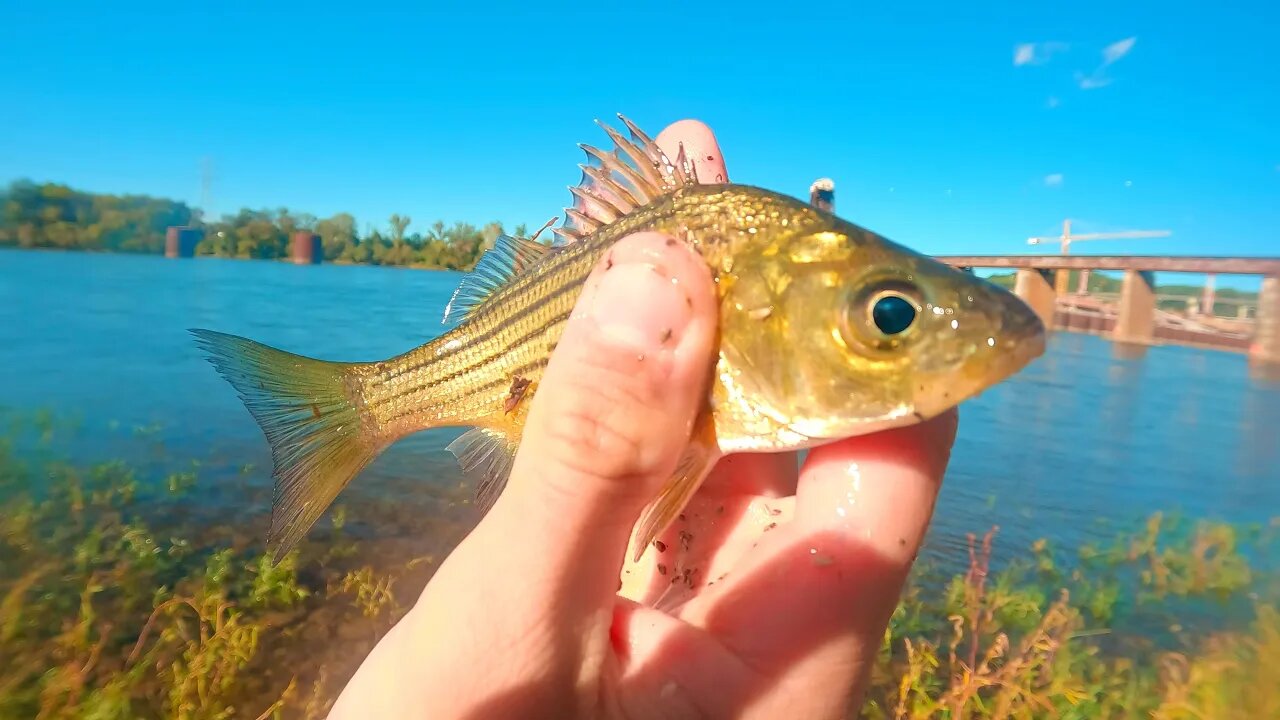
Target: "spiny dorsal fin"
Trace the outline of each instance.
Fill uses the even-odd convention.
[[[513,439],[501,431],[485,428],[476,428],[465,432],[446,447],[457,459],[464,473],[477,481],[476,505],[483,514],[488,511],[501,493],[509,477],[518,445],[518,439]]]
[[[698,182],[694,165],[685,154],[683,144],[673,162],[656,143],[627,118],[619,116],[631,135],[628,139],[615,129],[597,120],[615,145],[611,153],[586,145],[579,145],[588,156],[588,163],[579,166],[583,174],[578,186],[569,188],[574,197],[574,205],[566,210],[565,223],[552,231],[564,242],[576,240],[671,191]]]
[[[494,246],[484,253],[477,265],[462,281],[454,293],[445,311],[443,322],[449,324],[465,318],[495,291],[514,277],[523,273],[551,250],[550,246],[532,240],[502,235],[495,242]]]
[[[598,121],[615,145],[611,153],[586,145],[580,145],[588,157],[588,164],[578,165],[584,174],[578,186],[569,188],[574,197],[574,206],[565,209],[565,222],[552,231],[562,242],[573,241],[591,233],[659,197],[681,187],[698,184],[696,170],[681,144],[673,162],[656,143],[627,118],[618,115],[630,133],[629,139],[612,127]],[[503,235],[462,281],[447,306],[443,322],[449,324],[464,319],[499,288],[537,262],[552,248],[529,239],[521,239]]]

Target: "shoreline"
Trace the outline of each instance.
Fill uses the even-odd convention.
[[[275,263],[303,266],[322,265],[330,265],[352,267],[379,267],[383,268],[465,273],[470,270],[455,269],[419,264],[400,264],[364,263],[341,259],[327,260],[318,264],[294,262],[290,257],[270,258],[260,258],[236,256],[210,255],[194,255],[189,257],[175,258],[166,257],[163,253],[119,251],[95,249],[61,248],[43,246],[37,247],[23,247],[12,245],[0,245],[0,251],[27,252],[37,252],[64,255],[90,255],[140,257],[151,257],[163,260],[224,260]]]
[[[91,248],[61,248],[45,246],[24,247],[12,244],[0,244],[0,251],[32,251],[67,254],[81,254],[127,256],[150,256],[168,260],[189,260],[212,259],[269,262],[276,262],[300,266],[319,265],[333,265],[367,267],[379,267],[466,273],[472,269],[457,269],[413,263],[408,264],[394,263],[357,262],[346,259],[325,260],[320,263],[297,263],[287,256],[275,258],[263,258],[236,256],[198,254],[187,257],[171,258],[165,256],[163,252],[139,252],[97,249]],[[1219,293],[1223,290],[1234,291],[1233,297],[1257,301],[1258,296],[1257,292],[1235,290],[1229,287],[1218,287]],[[999,275],[992,275],[986,278],[989,282],[992,277],[1013,277],[1013,271]],[[1175,287],[1189,287],[1202,292],[1203,287],[1179,285]],[[1191,298],[1197,296],[1199,292],[1186,295]],[[1218,316],[1224,319],[1232,319],[1227,316]]]

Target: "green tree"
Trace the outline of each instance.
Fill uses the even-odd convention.
[[[406,234],[412,221],[408,215],[391,214],[388,235],[369,225],[361,235],[354,216],[343,212],[324,219],[284,208],[256,210],[245,208],[219,219],[206,217],[181,202],[138,195],[121,196],[83,192],[61,184],[16,181],[0,192],[0,246],[41,247],[91,251],[160,253],[164,250],[166,230],[172,226],[199,226],[205,233],[196,250],[198,255],[266,259],[287,258],[293,232],[311,231],[321,235],[325,259],[347,262],[469,270],[503,232],[501,223],[491,222],[479,227],[460,221],[448,226],[442,221],[433,222],[424,234]],[[519,236],[527,235],[526,225],[515,228]]]
[[[321,236],[325,259],[330,261],[341,258],[350,261],[350,254],[356,244],[356,219],[348,213],[339,213],[331,217],[317,222],[314,226],[314,231]]]
[[[191,208],[180,202],[145,196],[115,196],[89,193],[54,183],[38,184],[20,179],[0,192],[0,245],[123,252],[159,252],[163,250],[167,228],[172,225],[189,225],[195,216]]]
[[[404,242],[404,233],[411,221],[410,216],[402,216],[398,214],[391,214],[389,221],[391,226],[392,236],[392,244],[399,245]]]

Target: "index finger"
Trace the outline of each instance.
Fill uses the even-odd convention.
[[[690,604],[685,619],[708,629],[751,666],[797,677],[822,678],[842,686],[852,685],[873,657],[930,522],[956,431],[956,412],[952,411],[924,423],[848,439],[814,449],[802,467],[793,520],[761,538],[758,548],[712,592]]]

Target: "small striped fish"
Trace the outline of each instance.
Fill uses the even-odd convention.
[[[1017,372],[1044,351],[1044,328],[1027,305],[1006,291],[899,245],[792,197],[739,184],[700,184],[683,153],[672,160],[634,124],[622,117],[630,137],[602,124],[615,146],[608,152],[584,145],[588,160],[554,244],[502,236],[461,283],[445,311],[448,332],[397,357],[370,363],[329,362],[287,353],[240,337],[204,330],[192,331],[218,371],[233,385],[267,437],[273,454],[275,491],[268,545],[277,561],[296,545],[347,484],[384,449],[407,434],[443,426],[470,426],[450,447],[477,486],[477,505],[487,510],[503,489],[521,438],[528,407],[588,275],[616,240],[638,231],[659,231],[688,244],[703,256],[718,282],[720,344],[714,382],[677,472],[645,510],[637,530],[636,558],[677,516],[719,457],[730,453],[796,450],[929,418]]]

